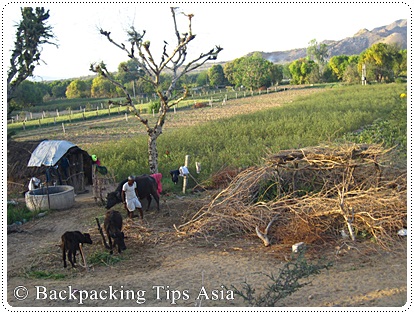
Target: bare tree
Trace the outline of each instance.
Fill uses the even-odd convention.
[[[145,30],[140,35],[132,25],[128,33],[128,48],[125,44],[116,42],[110,37],[110,32],[100,29],[100,33],[108,39],[108,41],[125,52],[129,58],[135,60],[138,67],[134,69],[124,68],[124,72],[134,71],[144,80],[148,82],[153,86],[160,101],[160,109],[155,123],[152,127],[148,120],[143,118],[135,107],[132,99],[125,86],[118,82],[108,70],[103,62],[96,64],[92,64],[90,70],[104,77],[123,90],[126,96],[126,102],[119,105],[126,105],[145,127],[148,135],[148,148],[150,173],[158,173],[158,154],[156,140],[161,134],[168,110],[187,97],[188,92],[187,87],[177,92],[176,87],[177,83],[182,76],[198,68],[209,60],[216,60],[218,54],[223,48],[216,46],[208,52],[200,53],[200,56],[186,63],[188,45],[196,36],[192,30],[192,22],[193,14],[183,14],[188,20],[188,30],[184,33],[180,33],[177,24],[177,8],[171,6],[171,11],[177,44],[172,50],[168,51],[168,43],[164,41],[163,51],[158,64],[154,59],[150,47],[150,41],[144,40]],[[167,89],[162,90],[160,78],[161,73],[169,70],[172,74],[172,80]]]

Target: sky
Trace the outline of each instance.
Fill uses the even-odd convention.
[[[91,63],[104,62],[110,71],[116,71],[119,63],[128,60],[127,54],[109,42],[99,32],[100,28],[111,32],[111,36],[115,41],[126,43],[126,30],[132,25],[139,31],[146,31],[145,38],[151,41],[151,48],[157,58],[162,50],[164,40],[168,41],[170,49],[176,44],[170,7],[177,6],[181,12],[194,14],[192,29],[196,37],[188,46],[189,59],[196,57],[218,45],[224,48],[216,61],[230,61],[253,51],[273,52],[307,47],[311,40],[315,39],[319,42],[326,40],[340,40],[353,35],[364,28],[368,30],[390,24],[399,19],[407,19],[409,28],[411,9],[403,0],[385,3],[371,1],[352,3],[340,3],[308,4],[291,2],[283,4],[278,3],[200,4],[193,2],[147,4],[99,3],[95,0],[93,4],[64,2],[58,4],[52,1],[22,1],[3,4],[2,16],[3,40],[3,59],[8,61],[15,38],[15,27],[21,19],[20,6],[42,6],[51,11],[48,23],[52,27],[58,46],[44,45],[41,55],[42,63],[36,66],[34,79],[39,81],[80,77],[93,74],[89,69]],[[188,28],[187,18],[180,13],[177,17],[181,32],[186,32]]]

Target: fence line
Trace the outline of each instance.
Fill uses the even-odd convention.
[[[119,105],[116,111],[111,111],[112,104],[105,109],[103,103],[101,103],[88,109],[79,105],[79,109],[75,110],[71,108],[62,111],[52,109],[53,114],[46,110],[38,113],[28,112],[22,112],[14,117],[7,121],[7,124],[22,123],[22,128],[25,130],[31,126],[27,125],[27,121],[33,121],[38,120],[38,128],[43,125],[47,126],[53,123],[55,126],[58,117],[60,122],[72,122],[72,120],[85,120],[102,116],[106,116],[110,117],[112,112],[113,113],[120,115],[123,106]],[[289,89],[293,89],[286,86],[274,86],[265,90],[249,91],[240,88],[234,89],[224,89],[208,91],[193,91],[191,96],[186,99],[193,99],[195,104],[197,100],[205,102],[212,108],[214,103],[225,105],[228,100],[237,99],[282,91]],[[40,120],[53,117],[53,122],[41,122]],[[95,111],[96,115],[86,115],[87,111],[91,113]],[[174,114],[179,109],[175,105],[174,110]],[[151,103],[151,98],[147,97],[145,98]],[[140,111],[149,113],[149,112],[145,109]],[[32,127],[36,127],[35,123]],[[127,122],[127,117],[124,118]],[[192,105],[189,104],[188,107]]]

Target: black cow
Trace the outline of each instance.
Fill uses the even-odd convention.
[[[93,244],[89,233],[82,233],[79,231],[66,231],[61,237],[62,242],[61,245],[63,256],[64,268],[68,267],[67,266],[66,259],[66,252],[72,267],[75,267],[76,261],[76,253],[79,248],[79,245],[84,243]]]
[[[126,250],[126,246],[124,240],[125,237],[122,231],[122,226],[123,224],[122,217],[119,211],[111,210],[106,212],[104,223],[104,228],[108,238],[109,244],[110,254],[113,254],[113,247],[118,247],[118,253],[122,253],[122,250]],[[112,238],[115,241],[112,245]]]
[[[142,199],[146,198],[148,202],[148,208],[149,210],[152,198],[154,198],[157,204],[157,210],[160,210],[159,203],[159,197],[157,189],[158,187],[156,180],[152,177],[148,175],[144,175],[135,177],[135,181],[137,185],[139,199]],[[128,181],[126,179],[120,183],[114,192],[107,193],[107,200],[106,209],[110,209],[115,205],[122,202],[121,192],[122,190],[122,186]]]

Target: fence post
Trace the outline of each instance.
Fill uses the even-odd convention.
[[[188,181],[187,175],[186,174],[183,178],[183,194],[185,194],[186,193],[186,189]],[[188,168],[189,159],[189,155],[186,155],[185,157],[185,161],[184,166]]]
[[[126,123],[128,120],[128,115],[129,114],[125,113],[125,117]]]
[[[66,134],[65,129],[63,121],[62,124],[63,134],[65,134],[65,132]]]

